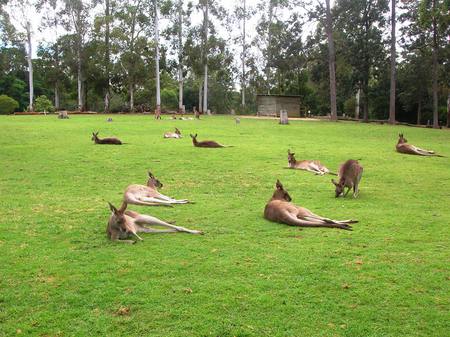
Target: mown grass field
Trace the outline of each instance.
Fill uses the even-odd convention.
[[[390,336],[447,336],[450,330],[449,317],[450,131],[362,124],[294,121],[288,126],[280,126],[275,121],[242,119],[238,126],[231,117],[206,117],[200,121],[155,120],[148,116],[113,116],[114,121],[108,124],[104,115],[91,116],[73,116],[68,120],[59,120],[54,116],[0,116],[0,336]],[[129,208],[167,220],[176,220],[178,225],[206,231],[204,236],[184,234],[143,235],[145,241],[132,245],[108,242],[105,232],[109,212],[106,201],[119,205],[126,185],[145,182],[148,168],[164,183],[163,193],[172,197],[193,199],[196,203],[169,208],[133,206]],[[262,216],[265,203],[271,197],[277,177],[281,180],[295,202],[327,217],[360,219],[352,231],[311,228],[301,229],[268,222]],[[335,199],[331,176],[314,176],[306,171],[286,170],[288,148],[295,152],[297,159],[317,159],[334,171],[346,159],[359,159],[364,168],[359,198]],[[403,132],[410,143],[445,154],[446,158],[407,156],[394,152],[398,132]],[[235,147],[220,149],[200,149],[192,146],[188,133],[199,133],[199,140],[212,139]],[[91,132],[99,130],[101,137],[116,135],[128,144],[121,146],[102,146],[91,143]],[[163,132],[172,130],[175,125],[185,134],[182,140],[162,139]]]

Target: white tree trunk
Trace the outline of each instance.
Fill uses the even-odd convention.
[[[245,69],[246,49],[246,0],[243,0],[243,29],[242,58],[242,79],[241,83],[242,101],[242,106],[245,107],[245,86],[246,82]]]
[[[34,111],[34,95],[33,74],[32,55],[32,51],[31,30],[31,25],[29,21],[28,21],[26,25],[27,41],[28,49],[27,56],[29,75],[29,111]]]
[[[131,83],[129,87],[130,97],[130,112],[134,112],[134,85],[132,84]]]
[[[390,65],[391,69],[390,88],[390,97],[389,120],[389,124],[395,124],[396,116],[395,105],[396,93],[395,95],[396,89],[396,34],[395,30],[396,22],[396,16],[395,12],[396,8],[396,1],[392,0],[391,3],[391,53],[390,58],[391,56]]]
[[[160,111],[161,104],[160,89],[160,79],[159,60],[160,56],[159,45],[159,26],[158,7],[157,0],[154,0],[155,10],[155,44],[156,50],[155,54],[156,74],[156,110],[158,114]]]
[[[58,83],[55,84],[54,93],[55,94],[54,103],[56,111],[58,111],[60,107],[60,103],[59,92]]]
[[[81,111],[83,110],[83,102],[82,73],[81,68],[82,70],[81,59],[81,53],[80,49],[81,47],[79,46],[77,53],[78,62],[77,67],[77,82],[78,106],[78,110]]]
[[[335,57],[335,51],[333,34],[332,27],[332,21],[330,5],[330,0],[326,0],[326,31],[328,40],[329,58],[330,96],[331,120],[336,122],[337,118],[337,114],[336,91],[336,80]]]
[[[204,56],[204,78],[203,99],[203,111],[206,113],[208,109],[208,103],[207,99],[208,91],[208,0],[205,1],[204,23],[204,31],[205,41],[204,49],[205,47]]]
[[[183,1],[181,0],[179,2],[179,14],[178,12],[179,17],[179,21],[178,42],[178,58],[179,56],[178,65],[178,70],[179,90],[179,112],[183,113],[183,62],[183,43],[182,39],[183,15],[182,10],[183,12]]]
[[[200,113],[203,113],[202,96],[202,82],[201,80],[199,86],[198,99],[199,97],[198,109]]]
[[[358,88],[356,95],[355,113],[355,118],[358,119],[360,118],[360,100],[361,90],[362,89]]]

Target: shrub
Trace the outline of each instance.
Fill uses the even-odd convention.
[[[356,105],[356,99],[355,97],[351,97],[344,102],[344,113],[345,113],[347,117],[352,117],[355,115]]]
[[[19,107],[19,103],[14,99],[6,95],[0,95],[0,114],[10,114],[14,112],[14,110],[18,108]]]
[[[55,110],[55,108],[52,103],[45,95],[40,95],[42,96],[37,97],[35,103],[35,111],[38,112],[54,112]]]

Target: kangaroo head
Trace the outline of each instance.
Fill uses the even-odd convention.
[[[197,141],[197,134],[194,135],[190,134],[191,137],[194,143],[198,142]]]
[[[275,186],[276,188],[273,194],[272,199],[277,200],[283,200],[289,202],[292,200],[292,199],[289,194],[286,190],[284,190],[283,186],[279,180],[277,180]]]
[[[296,160],[295,157],[295,153],[291,153],[289,149],[288,151],[288,161],[289,163],[294,162],[294,164]]]
[[[344,190],[344,182],[342,181],[337,182],[333,179],[331,179],[331,181],[335,186],[335,196],[336,198],[343,194]]]
[[[403,144],[403,143],[407,143],[407,139],[403,137],[405,136],[401,133],[400,135],[399,133],[399,138],[398,143]]]
[[[181,135],[181,131],[177,128],[175,128],[175,133],[179,135]]]
[[[108,202],[110,209],[112,213],[109,221],[112,227],[119,229],[122,231],[126,231],[125,219],[124,212],[126,208],[126,204],[124,203],[120,209],[118,210],[115,206]]]
[[[148,187],[161,188],[163,187],[163,185],[149,170],[148,173],[149,178],[147,182],[147,185]]]

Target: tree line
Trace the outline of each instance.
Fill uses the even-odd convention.
[[[256,113],[256,94],[300,95],[302,114],[328,115],[334,120],[339,115],[365,120],[374,119],[414,122],[418,124],[429,123],[436,127],[450,119],[450,61],[450,0],[335,0],[333,5],[329,0],[302,1],[294,0],[260,0],[252,7],[244,0],[227,9],[217,0],[0,0],[0,94],[7,95],[18,102],[17,110],[35,110],[36,97],[48,96],[56,109],[89,110],[108,112],[139,112],[161,110],[190,110],[195,106],[201,112],[227,113],[232,109],[239,113]],[[53,43],[36,42],[36,28],[54,36]],[[42,13],[41,27],[32,28],[32,13]],[[249,35],[249,22],[254,33]],[[38,48],[34,58],[32,48]]]

